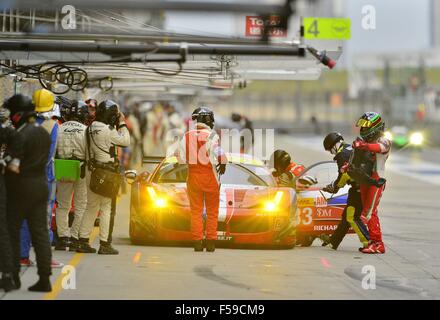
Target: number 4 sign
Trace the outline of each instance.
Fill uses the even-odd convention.
[[[309,17],[303,19],[304,31],[304,39],[318,39],[337,40],[341,40],[350,39],[351,35],[351,24],[350,19],[346,18],[323,18]]]

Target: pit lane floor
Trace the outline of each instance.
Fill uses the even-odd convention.
[[[417,172],[424,169],[418,161],[412,162],[413,153],[409,152],[390,159],[387,188],[382,199],[380,214],[387,251],[386,255],[363,255],[357,251],[358,243],[354,235],[348,235],[337,252],[322,246],[317,239],[311,248],[298,247],[292,250],[253,250],[217,249],[215,253],[194,253],[191,248],[173,247],[131,246],[128,236],[129,199],[124,195],[119,203],[113,244],[120,250],[119,256],[100,256],[96,254],[79,254],[55,251],[53,257],[76,268],[76,289],[63,290],[61,269],[55,269],[52,278],[55,290],[49,294],[30,293],[25,289],[37,279],[35,266],[25,269],[22,277],[23,289],[2,296],[3,299],[440,299],[440,253],[439,249],[440,205],[440,185],[428,182],[431,176],[434,182],[440,175],[440,165],[431,163],[430,172],[426,175],[421,172],[400,174],[402,162]],[[279,136],[275,142],[292,153],[295,161],[308,165],[318,161],[329,160],[329,155],[321,151],[321,138],[299,139],[295,137]],[[362,289],[363,266],[373,266],[376,271],[376,289]],[[98,238],[93,241],[98,247]]]

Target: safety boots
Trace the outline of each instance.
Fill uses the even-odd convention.
[[[66,251],[69,247],[69,238],[67,237],[61,237],[56,241],[55,250]]]
[[[52,287],[49,278],[49,276],[40,276],[39,280],[35,284],[28,288],[29,291],[36,292],[50,292],[52,291]]]
[[[322,234],[318,237],[322,240],[322,246],[328,246],[328,244],[330,248],[334,250],[337,250],[338,247],[333,245],[331,241],[331,236],[327,234]]]
[[[203,241],[201,240],[197,240],[193,242],[194,251],[197,252],[202,252],[203,250]]]
[[[14,279],[15,278],[12,273],[3,273],[1,278],[0,281],[0,289],[2,289],[6,292],[19,289],[19,284],[16,283]]]
[[[112,247],[110,242],[100,241],[100,247],[98,251],[98,254],[107,255],[118,255],[119,253],[119,251]]]
[[[73,237],[70,237],[69,244],[69,251],[74,252],[79,248],[79,240]]]
[[[81,253],[96,253],[96,249],[92,248],[89,243],[89,239],[87,238],[80,238],[79,240],[78,247],[76,250],[76,252]]]
[[[214,252],[215,250],[215,240],[207,240],[206,245],[206,251],[209,252]]]
[[[207,252],[214,252],[215,250],[215,240],[195,240],[197,241],[193,241],[193,247],[195,252],[203,252],[205,247]]]

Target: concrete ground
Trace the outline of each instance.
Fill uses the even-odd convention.
[[[128,236],[129,199],[125,195],[119,203],[113,244],[120,250],[119,256],[100,256],[56,251],[53,256],[67,265],[74,266],[75,274],[71,273],[70,284],[75,284],[75,289],[63,289],[68,281],[64,279],[60,269],[55,269],[52,278],[54,290],[51,294],[30,293],[25,289],[37,280],[36,267],[27,268],[22,275],[23,289],[1,296],[2,299],[440,299],[440,252],[439,247],[440,233],[440,165],[430,151],[425,151],[429,156],[410,151],[395,151],[389,161],[388,182],[380,208],[380,215],[387,253],[383,255],[364,255],[358,252],[358,239],[353,235],[347,236],[337,252],[321,245],[317,239],[312,247],[289,250],[255,250],[217,249],[215,253],[195,253],[191,248],[173,247],[131,246]],[[306,165],[330,159],[330,155],[321,151],[321,139],[313,137],[303,138],[282,136],[277,138],[276,143],[291,152],[295,160]],[[375,289],[362,289],[363,278],[370,274],[373,267],[375,271]],[[95,236],[95,246],[99,245]]]

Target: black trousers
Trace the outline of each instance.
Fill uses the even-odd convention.
[[[37,265],[38,275],[43,276],[51,276],[51,262],[52,256],[49,236],[47,210],[47,201],[49,194],[47,180],[45,176],[31,177],[23,177],[13,174],[6,175],[7,197],[7,212],[10,223],[9,229],[13,251],[14,273],[20,272],[20,227],[24,219],[27,220],[32,243],[35,251]]]
[[[7,216],[7,212],[6,201],[7,201],[6,188],[3,174],[0,171],[0,272],[9,273],[14,271],[14,267],[11,241],[8,226],[11,224]]]
[[[347,200],[347,205],[343,213],[342,218],[336,229],[330,238],[330,242],[333,248],[337,248],[340,244],[347,233],[351,226],[357,234],[360,240],[364,241],[369,239],[368,230],[367,228],[360,218],[362,210],[362,206],[361,197],[360,193],[359,188],[350,187]]]

